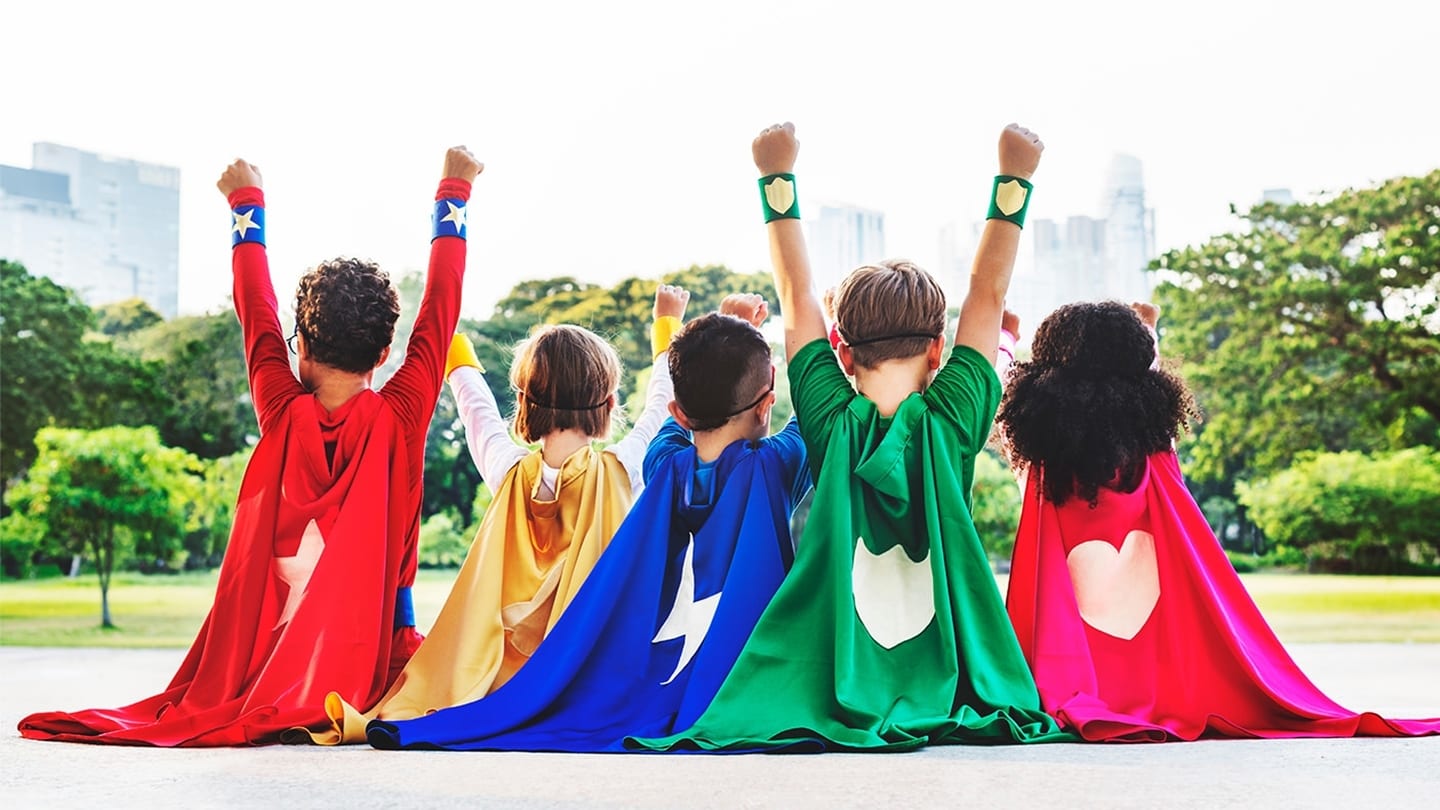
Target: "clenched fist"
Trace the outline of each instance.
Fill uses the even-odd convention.
[[[688,291],[678,286],[662,284],[657,288],[653,314],[656,319],[666,316],[672,316],[682,320],[690,295]]]
[[[757,168],[762,175],[793,173],[793,169],[798,153],[799,144],[795,136],[795,127],[791,122],[776,124],[766,128],[752,141],[752,153]]]
[[[228,198],[230,194],[241,188],[250,187],[262,188],[262,178],[258,167],[251,164],[242,159],[237,159],[227,167],[217,182],[217,188]]]
[[[484,167],[464,145],[449,148],[445,157],[443,178],[458,178],[472,183],[476,176],[483,171]]]
[[[720,314],[730,315],[746,321],[759,328],[769,316],[768,305],[762,295],[751,293],[735,293],[726,296],[721,303],[718,310]]]
[[[1037,168],[1044,146],[1037,134],[1012,122],[1002,131],[999,141],[999,173],[1029,180]]]

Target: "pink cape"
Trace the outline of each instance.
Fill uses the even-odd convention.
[[[1275,737],[1416,736],[1440,733],[1440,719],[1396,720],[1347,710],[1326,697],[1293,662],[1250,598],[1185,485],[1174,452],[1151,455],[1142,484],[1131,494],[1102,489],[1097,509],[1075,498],[1058,507],[1040,498],[1040,474],[1030,474],[1011,567],[1007,607],[1024,654],[1033,671],[1044,709],[1088,741],[1147,741],[1192,740],[1202,737]]]

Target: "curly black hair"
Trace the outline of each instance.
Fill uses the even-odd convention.
[[[1114,301],[1063,305],[1044,320],[1034,334],[1031,360],[1015,364],[996,418],[1008,446],[1012,464],[1043,470],[1043,496],[1057,505],[1076,495],[1095,506],[1101,487],[1132,493],[1141,482],[1148,455],[1170,449],[1175,438],[1200,416],[1194,398],[1182,379],[1165,369],[1152,366],[1155,356],[1154,337],[1130,306]]]
[[[398,295],[387,274],[374,263],[351,258],[337,258],[320,264],[300,278],[295,301],[297,331],[304,337],[308,356],[315,361],[347,372],[364,373],[375,368],[383,351],[391,344],[400,309]]]

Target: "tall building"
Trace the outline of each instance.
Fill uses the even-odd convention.
[[[1029,268],[1017,265],[1006,304],[1021,317],[1022,327],[1027,337],[1044,317],[1064,303],[1113,299],[1128,302],[1149,300],[1153,283],[1146,268],[1155,254],[1153,209],[1146,209],[1140,160],[1127,155],[1116,155],[1110,164],[1099,203],[1100,216],[1077,215],[1067,217],[1063,223],[1046,219],[1033,219],[1026,228],[1034,242],[1034,262]]]
[[[76,290],[84,301],[93,306],[135,297],[143,299],[168,319],[178,312],[179,169],[105,156],[55,144],[39,142],[33,146],[32,169],[0,165],[0,257],[22,262],[30,272]]]
[[[878,211],[840,204],[820,205],[816,218],[807,222],[807,245],[817,292],[836,285],[852,270],[859,266],[886,258],[884,231],[884,214]]]

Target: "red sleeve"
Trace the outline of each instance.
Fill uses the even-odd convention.
[[[279,323],[277,302],[268,266],[268,258],[264,244],[243,241],[232,250],[233,286],[233,302],[243,331],[251,397],[255,407],[261,433],[265,433],[291,400],[305,391],[291,370],[285,339]],[[232,192],[228,197],[231,208],[241,205],[264,206],[263,194],[260,188],[246,187]]]
[[[384,386],[381,393],[389,402],[407,431],[413,436],[418,433],[422,444],[444,383],[443,374],[447,352],[458,321],[466,256],[466,240],[455,236],[442,236],[432,239],[430,259],[423,296],[401,367]],[[435,199],[468,199],[472,190],[469,182],[454,178],[441,180]]]

